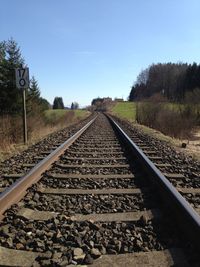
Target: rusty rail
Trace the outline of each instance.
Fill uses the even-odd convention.
[[[3,191],[0,195],[0,220],[4,218],[3,213],[14,204],[21,200],[26,193],[26,190],[33,184],[37,182],[41,177],[42,173],[49,169],[53,162],[55,162],[74,141],[84,132],[85,132],[91,124],[95,121],[97,117],[95,117],[76,133],[71,137],[67,140],[50,154],[45,158],[41,161],[24,176],[19,179],[10,186]]]
[[[116,122],[116,121],[109,116],[107,116],[114,127],[127,145],[129,147],[140,163],[149,175],[153,184],[155,184],[155,187],[158,189],[156,193],[159,193],[163,201],[166,206],[171,212],[178,223],[178,225],[182,230],[185,235],[187,235],[190,240],[200,249],[200,217],[196,211],[192,207],[185,199],[168,180],[153,163],[139,148],[129,137],[121,128]]]

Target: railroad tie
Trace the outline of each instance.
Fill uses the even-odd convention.
[[[186,177],[182,174],[178,173],[163,173],[166,178],[171,179],[183,179]]]
[[[67,178],[76,179],[95,179],[134,179],[135,177],[135,175],[133,174],[110,174],[106,175],[102,174],[69,174],[63,174],[53,173],[49,172],[48,175],[49,176],[53,178],[60,179],[69,179]]]
[[[69,220],[78,221],[83,221],[100,222],[119,222],[119,221],[123,222],[138,221],[143,216],[148,220],[153,220],[151,219],[157,220],[161,218],[161,215],[159,210],[155,209],[153,210],[138,211],[132,212],[107,213],[93,214],[95,213],[85,215],[81,214],[76,214],[71,216],[65,215],[66,220],[69,219]],[[46,221],[51,219],[54,218],[59,215],[59,212],[43,211],[39,211],[27,208],[22,208],[18,211],[17,215],[24,218],[28,220],[42,221]]]
[[[57,163],[56,165],[59,167],[66,169],[69,168],[97,168],[95,169],[100,168],[128,168],[131,166],[128,164],[100,164],[102,165],[98,164],[84,164],[80,165],[70,164],[65,164]]]

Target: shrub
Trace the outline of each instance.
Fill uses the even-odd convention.
[[[0,117],[0,145],[2,148],[6,148],[10,144],[22,141],[23,135],[22,137],[23,132],[22,125],[22,119],[18,116],[4,115]]]
[[[28,140],[30,141],[41,137],[48,134],[53,131],[63,128],[72,122],[74,118],[74,111],[63,112],[62,116],[57,116],[56,113],[52,113],[50,117],[46,120],[44,115],[39,113],[32,115],[27,115],[27,122]],[[10,145],[24,142],[23,141],[23,125],[22,116],[5,115],[0,117],[0,148],[6,150]]]
[[[136,118],[138,123],[143,124],[149,127],[157,129],[163,133],[173,137],[180,138],[189,138],[192,130],[195,126],[196,122],[193,112],[185,105],[181,105],[179,109],[172,108],[167,104],[163,102],[156,103],[148,101],[149,102],[141,102],[136,105]]]

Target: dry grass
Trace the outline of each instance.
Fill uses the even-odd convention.
[[[163,103],[147,102],[137,103],[136,110],[136,118],[137,122],[143,125],[156,129],[169,136],[182,139],[185,138],[189,139],[196,124],[193,114],[187,114],[185,109],[179,110],[173,110],[168,108],[168,106]]]
[[[27,120],[28,130],[28,144],[26,145],[23,144],[23,131],[22,118],[18,116],[10,116],[8,115],[0,117],[0,161],[4,160],[10,156],[17,153],[22,151],[41,139],[50,134],[57,131],[74,124],[85,118],[90,115],[90,112],[83,112],[83,114],[80,112],[76,114],[74,111],[70,111],[63,115],[59,117],[54,116],[55,120],[51,117],[49,123],[46,119],[44,115],[28,116]]]
[[[195,159],[200,161],[200,128],[198,128],[193,131],[190,139],[181,139],[173,138],[167,135],[166,135],[159,131],[140,124],[135,123],[132,125],[146,134],[159,140],[164,141],[174,148],[177,151],[191,156]],[[184,141],[187,145],[186,148],[182,148],[181,146]]]

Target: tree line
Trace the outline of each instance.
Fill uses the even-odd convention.
[[[65,109],[64,103],[62,97],[55,97],[53,103],[53,107],[51,108],[56,109]],[[73,110],[77,109],[79,108],[79,104],[76,102],[72,102],[71,105],[70,109]],[[67,109],[69,109],[68,107]]]
[[[162,95],[170,101],[179,102],[183,101],[188,93],[194,92],[198,88],[200,88],[200,65],[197,65],[197,63],[190,64],[184,63],[159,63],[157,64],[153,64],[148,67],[140,72],[134,84],[131,89],[129,97],[129,101],[139,100],[143,99],[148,98],[158,93]]]
[[[0,42],[0,115],[7,114],[14,115],[21,113],[22,109],[22,94],[21,90],[16,88],[15,72],[15,68],[18,68],[22,66],[26,66],[25,61],[21,53],[20,48],[15,40],[14,41],[12,38],[7,41]],[[27,95],[27,112],[40,112],[49,108],[49,104],[47,100],[41,97],[39,88],[38,83],[34,76],[32,76],[29,87],[26,91]]]

